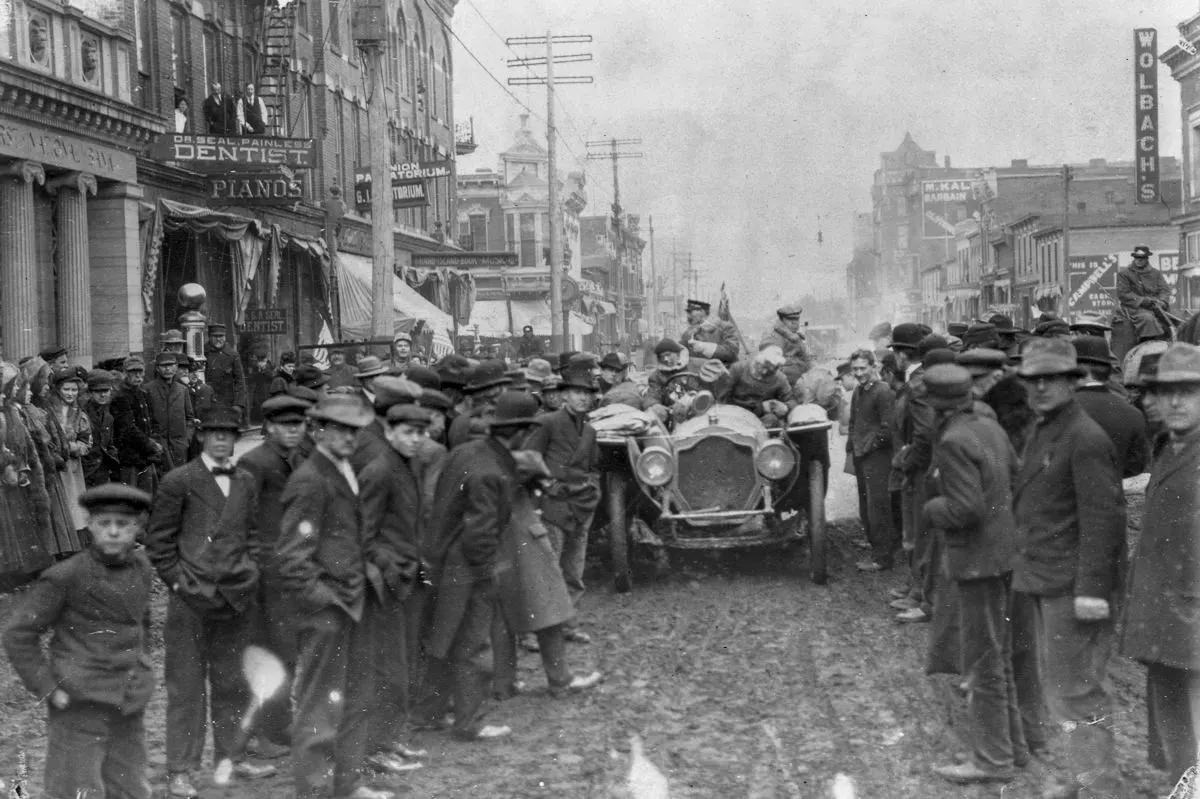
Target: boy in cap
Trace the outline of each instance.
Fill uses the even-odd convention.
[[[689,299],[686,305],[688,326],[681,336],[680,343],[694,357],[701,359],[715,358],[722,361],[727,367],[732,365],[738,358],[740,346],[736,329],[727,321],[709,319],[710,304],[699,300]]]
[[[116,377],[110,372],[98,369],[89,372],[86,379],[88,395],[83,403],[83,407],[89,418],[92,430],[92,446],[83,459],[85,482],[89,487],[118,480],[120,464],[114,438],[114,420],[111,410],[111,404]]]
[[[200,768],[211,708],[215,763],[232,758],[234,775],[245,779],[272,775],[275,768],[243,762],[237,743],[239,719],[250,695],[241,674],[241,651],[249,642],[258,588],[256,494],[251,474],[234,466],[232,457],[240,423],[237,413],[230,408],[216,408],[201,420],[202,451],[200,456],[166,475],[160,483],[146,537],[147,554],[171,593],[164,632],[167,699],[167,763],[169,796],[184,799],[198,795],[191,778]]]
[[[811,362],[806,343],[806,338],[801,329],[800,319],[803,309],[797,302],[778,308],[776,312],[778,320],[774,326],[760,338],[760,350],[768,346],[774,345],[780,348],[785,358],[785,362],[782,371],[786,376],[790,385],[795,385],[796,381],[810,368]]]
[[[144,554],[136,548],[152,499],[143,491],[117,483],[88,488],[78,500],[88,514],[89,548],[47,569],[21,601],[3,637],[5,651],[27,690],[48,703],[45,794],[54,797],[102,796],[150,799],[143,714],[155,683],[148,644],[150,633],[149,605],[153,572]],[[46,631],[52,634],[52,645],[44,651],[39,640]]]

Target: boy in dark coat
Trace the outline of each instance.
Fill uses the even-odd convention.
[[[3,637],[4,648],[21,680],[34,695],[48,701],[48,739],[44,791],[50,797],[122,797],[126,799],[149,799],[143,713],[155,685],[148,644],[150,632],[149,607],[152,569],[144,554],[136,549],[136,540],[144,528],[152,497],[142,491],[119,484],[106,484],[86,490],[78,501],[88,511],[89,548],[46,570],[34,588],[26,594]],[[44,653],[39,640],[47,630],[52,634],[49,649]]]

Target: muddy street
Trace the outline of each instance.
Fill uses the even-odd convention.
[[[837,773],[851,777],[861,797],[920,797],[924,799],[1034,796],[1035,777],[1027,772],[1008,787],[956,787],[932,775],[930,768],[966,751],[951,727],[960,703],[948,681],[922,675],[927,626],[897,624],[886,604],[887,589],[901,585],[901,573],[861,574],[853,569],[861,529],[854,518],[853,482],[834,468],[829,503],[833,547],[830,583],[823,587],[810,583],[802,553],[765,552],[674,558],[670,576],[638,584],[630,594],[614,594],[600,563],[590,574],[592,589],[584,607],[584,621],[595,642],[570,648],[573,667],[601,669],[606,679],[598,689],[563,699],[549,698],[537,654],[522,654],[521,673],[529,692],[495,706],[492,717],[513,727],[513,737],[495,743],[460,743],[434,731],[413,734],[412,745],[430,751],[423,769],[378,783],[416,797],[609,797],[625,782],[631,734],[643,737],[647,756],[670,778],[672,797],[826,797]],[[0,669],[0,776],[12,783],[26,767],[28,796],[40,796],[45,710],[21,688],[6,661]],[[1114,674],[1120,699],[1117,729],[1123,771],[1142,796],[1165,796],[1171,787],[1144,765],[1145,727],[1141,669],[1118,659]],[[286,759],[277,777],[218,789],[205,774],[197,782],[205,799],[273,799],[292,795]],[[163,795],[165,693],[159,688],[146,715],[155,794]],[[164,596],[155,602],[155,656],[161,674]],[[5,599],[2,613],[11,614],[12,598]],[[1130,497],[1136,520],[1140,496]]]

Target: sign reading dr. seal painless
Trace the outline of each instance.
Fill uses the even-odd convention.
[[[150,150],[150,156],[156,159],[179,162],[194,170],[210,172],[217,171],[263,171],[263,167],[286,166],[292,169],[313,169],[315,164],[316,150],[314,139],[305,139],[259,136],[232,137],[185,134],[165,134],[158,137]]]
[[[1135,194],[1137,203],[1157,204],[1160,200],[1158,151],[1159,134],[1158,130],[1157,55],[1156,28],[1134,30],[1135,57],[1134,62],[1135,84],[1135,155],[1136,175]]]

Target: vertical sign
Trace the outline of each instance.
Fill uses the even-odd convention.
[[[1156,29],[1147,28],[1134,30],[1135,58],[1135,123],[1136,203],[1158,203],[1160,199],[1158,151],[1159,134],[1158,128],[1157,56]]]

